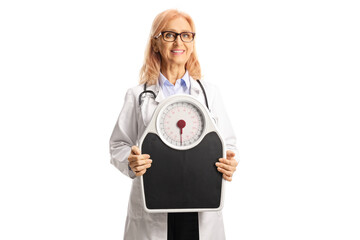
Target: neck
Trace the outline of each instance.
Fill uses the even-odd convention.
[[[184,75],[186,71],[185,66],[173,65],[165,65],[165,64],[161,66],[161,72],[169,81],[171,83],[174,85],[175,85],[176,80],[179,79],[184,76]]]

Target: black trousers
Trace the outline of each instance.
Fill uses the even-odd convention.
[[[168,235],[167,239],[170,240],[199,240],[199,231],[198,216],[198,212],[191,212],[189,213],[168,213]]]

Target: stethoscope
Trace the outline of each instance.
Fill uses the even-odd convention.
[[[144,89],[142,93],[139,96],[139,105],[141,108],[142,100],[142,95],[148,93],[152,94],[154,99],[156,98],[156,94],[151,90],[146,90],[147,86],[146,82],[144,85]],[[203,86],[200,81],[201,80],[196,80],[200,86],[203,92],[205,100],[205,103],[209,111],[210,111],[208,104],[207,97],[205,90]]]

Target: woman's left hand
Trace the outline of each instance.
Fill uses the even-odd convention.
[[[226,160],[225,158],[221,158],[220,157],[219,162],[216,162],[217,170],[222,173],[223,173],[223,178],[228,181],[230,182],[232,181],[232,177],[235,171],[238,164],[238,162],[234,159],[235,153],[230,150],[227,150],[226,153]]]

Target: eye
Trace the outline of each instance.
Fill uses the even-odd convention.
[[[184,33],[183,32],[182,37],[187,39],[190,38],[190,34],[186,33]]]
[[[166,32],[168,33],[165,33],[165,37],[168,38],[173,38],[174,36],[174,34],[170,32]]]

